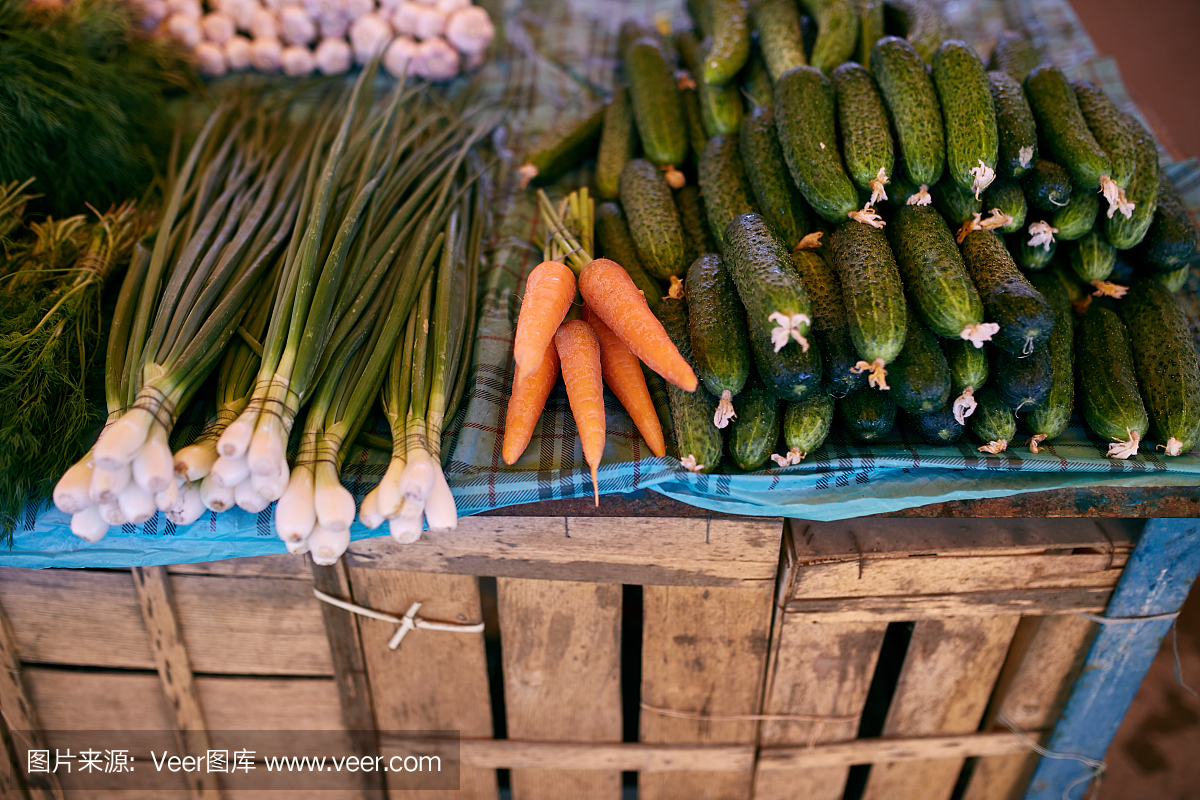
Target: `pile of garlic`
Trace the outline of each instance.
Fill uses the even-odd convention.
[[[145,24],[175,38],[192,50],[200,71],[209,78],[248,69],[300,78],[316,71],[328,76],[343,73],[356,64],[361,66],[382,53],[382,66],[396,78],[406,75],[441,82],[480,65],[496,31],[486,10],[466,0],[204,0],[143,0],[133,0],[145,13]]]

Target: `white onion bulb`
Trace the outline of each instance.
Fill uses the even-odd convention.
[[[301,77],[311,74],[315,67],[313,53],[308,47],[301,45],[292,45],[283,49],[281,56],[281,66],[284,74],[290,77]]]
[[[349,43],[341,38],[325,38],[318,45],[314,53],[317,69],[326,76],[341,74],[349,70],[353,62],[353,54]]]

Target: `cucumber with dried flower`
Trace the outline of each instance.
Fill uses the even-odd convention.
[[[1092,302],[1076,330],[1076,361],[1084,415],[1089,427],[1109,444],[1108,456],[1118,458],[1127,458],[1137,453],[1140,441],[1148,432],[1149,420],[1139,391],[1128,332],[1115,311]]]
[[[769,228],[762,217],[754,212],[736,216],[724,230],[724,259],[748,315],[757,327],[768,332],[776,353],[786,348],[808,350],[806,335],[811,323],[811,306],[798,272],[785,245]]]
[[[1064,167],[1046,159],[1038,159],[1028,171],[1020,178],[1029,205],[1039,210],[1053,212],[1071,203],[1074,190],[1071,183],[1070,175]]]
[[[703,154],[698,163],[698,179],[711,231],[715,240],[719,243],[725,243],[725,230],[731,221],[743,214],[756,213],[758,209],[741,156],[738,138],[730,136],[714,136],[709,141]]]
[[[1015,417],[1011,408],[1001,400],[994,388],[990,387],[977,394],[978,406],[969,419],[968,425],[975,436],[984,443],[979,449],[980,451],[997,454],[1006,450],[1009,443],[1015,439],[1017,430]]]
[[[811,336],[815,338],[823,357],[823,370],[827,391],[836,397],[841,397],[867,385],[867,375],[863,372],[854,372],[859,356],[850,335],[848,319],[839,281],[836,274],[818,251],[798,250],[792,253],[792,260],[808,293],[813,317]]]
[[[1020,82],[1011,75],[1002,71],[992,71],[987,73],[995,110],[998,136],[998,156],[997,173],[1004,177],[1019,177],[1034,164],[1037,158],[1037,130],[1032,111]]]
[[[736,416],[732,399],[742,391],[750,374],[751,358],[743,311],[731,278],[717,255],[709,254],[698,258],[688,269],[685,284],[689,313],[690,340],[697,374],[710,393],[720,399],[713,424],[723,429]]]
[[[629,83],[630,98],[638,133],[646,159],[662,169],[673,169],[685,161],[688,147],[686,122],[674,69],[660,41],[644,36],[631,43],[624,54],[625,75]]]
[[[1073,241],[1080,239],[1095,227],[1096,219],[1100,209],[1100,195],[1095,192],[1079,190],[1072,192],[1072,199],[1069,204],[1054,211],[1049,221],[1052,226],[1057,229],[1055,236],[1056,240]]]
[[[960,187],[978,197],[994,179],[998,156],[998,137],[996,113],[990,85],[984,66],[972,48],[963,41],[952,39],[942,42],[933,55],[932,72],[935,88],[943,108],[950,110],[944,117],[948,176]]]
[[[947,402],[941,409],[925,414],[908,414],[908,420],[910,428],[915,435],[927,444],[938,446],[947,446],[956,443],[961,437],[964,426],[956,419],[952,402]]]
[[[1157,196],[1157,206],[1151,223],[1142,241],[1134,252],[1137,259],[1151,270],[1173,271],[1186,264],[1193,262],[1200,254],[1200,238],[1181,195],[1164,170],[1159,176],[1159,188]]]
[[[823,366],[821,351],[815,340],[811,340],[807,351],[796,343],[790,343],[779,351],[775,350],[770,327],[773,323],[763,326],[752,320],[747,313],[747,324],[750,346],[759,378],[780,399],[795,401],[809,398],[822,391]]]
[[[936,6],[927,0],[885,0],[885,26],[887,30],[907,39],[926,62],[932,61],[933,54],[944,39],[948,38],[949,26]]]
[[[706,50],[700,78],[709,86],[723,86],[730,83],[745,65],[750,53],[750,34],[749,15],[746,0],[709,0],[709,14],[711,18],[711,43]]]
[[[947,175],[943,176],[942,180],[930,190],[933,200],[933,205],[946,219],[951,225],[958,227],[974,219],[975,214],[981,214],[983,210],[982,200],[976,197],[972,191],[962,186]]]
[[[1054,272],[1049,271],[1032,275],[1030,280],[1043,295],[1054,311],[1056,325],[1048,345],[1052,371],[1051,387],[1046,397],[1022,417],[1023,424],[1032,435],[1030,447],[1034,453],[1042,441],[1056,438],[1066,429],[1074,408],[1074,337],[1072,304],[1064,285]]]
[[[689,185],[674,193],[675,201],[684,235],[685,263],[691,263],[704,254],[718,252],[717,247],[712,237],[699,187],[694,185]]]
[[[1079,239],[1072,248],[1069,259],[1072,270],[1081,281],[1088,283],[1107,280],[1116,265],[1116,250],[1098,230],[1092,230]]]
[[[1035,272],[1045,269],[1054,259],[1058,245],[1053,228],[1046,220],[1034,217],[1025,231],[1020,231],[1007,237],[1009,247],[1014,259],[1021,269],[1027,272]],[[1045,225],[1040,234],[1037,225]]]
[[[651,309],[656,308],[663,293],[660,285],[644,268],[628,226],[624,213],[616,203],[606,202],[597,206],[594,223],[596,240],[599,245],[601,255],[621,265],[626,271],[644,296]]]
[[[668,382],[667,391],[676,450],[683,466],[693,472],[710,473],[715,470],[721,459],[723,445],[721,431],[711,424],[718,401],[701,386],[690,393]],[[685,359],[692,363],[687,304],[683,299],[667,298],[662,301],[655,313],[670,338]]]
[[[1003,214],[1009,217],[1010,222],[994,229],[999,233],[1006,234],[1021,230],[1024,226],[1028,211],[1026,199],[1019,182],[1014,178],[997,178],[983,195],[982,207],[990,212],[998,209]]]
[[[739,397],[739,411],[732,423],[729,438],[729,454],[742,470],[750,471],[759,469],[767,463],[779,439],[780,425],[780,402],[774,394],[761,386],[754,385],[747,388]]]
[[[616,199],[618,194],[620,174],[625,164],[635,156],[638,145],[637,134],[627,87],[619,87],[614,93],[606,108],[599,142],[594,179],[597,197],[606,200]]]
[[[931,187],[938,183],[944,170],[946,151],[942,109],[932,80],[920,55],[909,41],[892,36],[878,40],[871,52],[870,68],[883,96],[896,131],[898,153],[904,160],[906,174],[914,185]]]
[[[863,442],[876,441],[887,437],[893,428],[896,414],[896,404],[888,392],[882,392],[867,388],[855,392],[837,401],[837,413],[844,429],[853,439]]]
[[[889,368],[890,393],[898,407],[912,414],[929,414],[941,409],[949,399],[951,388],[951,378],[946,359],[933,334],[923,326],[910,309],[904,347]]]
[[[1041,58],[1031,42],[1025,35],[1007,29],[1000,34],[989,58],[988,69],[1006,73],[1019,83],[1023,83],[1028,74],[1041,63]]]
[[[854,62],[848,62],[836,68],[831,77],[836,96],[836,102],[842,142],[842,152],[849,176],[860,191],[870,195],[869,205],[874,205],[880,200],[888,198],[885,186],[895,171],[895,158],[890,124],[883,99],[869,71],[863,66]]]
[[[1100,187],[1102,177],[1111,179],[1112,166],[1110,160],[1093,135],[1081,111],[1074,89],[1061,70],[1050,64],[1042,64],[1031,71],[1023,84],[1048,156],[1067,170],[1073,183],[1082,189],[1096,190]]]
[[[1108,176],[1122,189],[1126,189],[1131,181],[1136,168],[1136,149],[1132,132],[1126,123],[1125,115],[1119,111],[1105,92],[1090,82],[1078,80],[1071,83],[1085,121],[1097,143],[1108,158],[1111,170]]]
[[[1106,217],[1103,224],[1106,235],[1110,243],[1120,250],[1132,249],[1142,240],[1152,223],[1157,205],[1159,189],[1159,167],[1157,146],[1153,137],[1143,124],[1131,115],[1125,115],[1125,120],[1133,137],[1135,150],[1135,167],[1133,176],[1126,190],[1126,199],[1135,205],[1129,218],[1122,213]]]
[[[1028,355],[1018,357],[997,348],[992,348],[990,354],[990,377],[989,388],[1018,415],[1035,407],[1048,396],[1053,384],[1053,366],[1048,347],[1042,346]]]
[[[977,405],[974,394],[983,387],[989,376],[989,363],[985,349],[975,347],[971,342],[960,339],[942,339],[941,343],[951,377],[951,404],[953,413],[960,422],[969,417],[974,411]]]
[[[779,464],[783,466],[800,463],[809,454],[819,448],[825,441],[831,429],[835,410],[834,398],[823,393],[819,393],[806,400],[788,403],[784,413],[783,426],[783,436],[788,464]]]
[[[854,56],[858,42],[859,21],[857,11],[852,0],[800,0],[800,5],[817,23],[817,37],[809,59],[809,64],[827,74]]]
[[[757,107],[744,119],[740,133],[740,151],[743,165],[763,217],[788,248],[794,248],[811,229],[807,207],[792,179],[776,134],[773,107],[767,105]]]
[[[758,42],[768,73],[774,82],[787,70],[807,63],[800,24],[800,14],[795,0],[752,0],[751,15],[758,34]]]
[[[978,291],[984,307],[985,319],[1000,325],[1000,330],[992,339],[993,344],[1014,354],[1027,354],[1048,341],[1054,326],[1053,312],[1044,298],[1017,268],[1002,239],[991,231],[973,231],[964,238],[961,250],[967,271]]]
[[[627,163],[621,172],[619,192],[621,203],[628,220],[630,232],[644,267],[656,278],[664,279],[681,273],[686,266],[683,262],[684,249],[682,228],[671,191],[662,172],[650,162],[643,159],[634,159]]]
[[[585,116],[571,118],[538,135],[534,149],[529,152],[519,170],[522,189],[535,179],[540,183],[550,182],[576,166],[594,153],[600,137],[606,110],[602,105]]]

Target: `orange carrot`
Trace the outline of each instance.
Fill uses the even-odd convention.
[[[599,498],[597,470],[602,457],[605,441],[605,415],[600,347],[596,334],[584,320],[571,320],[561,325],[554,337],[569,401],[581,442],[585,459],[591,470],[596,506]]]
[[[586,265],[579,276],[579,288],[585,302],[612,331],[643,362],[666,380],[687,391],[696,391],[697,376],[675,346],[624,268],[609,259],[599,258]]]
[[[660,457],[665,455],[665,442],[661,424],[649,392],[639,360],[620,339],[604,323],[590,307],[584,306],[584,319],[591,325],[599,341],[602,371],[604,381],[617,397],[630,415],[653,454]]]
[[[502,451],[504,463],[511,465],[517,461],[528,445],[549,394],[557,381],[559,373],[559,356],[552,340],[546,348],[540,365],[533,375],[521,382],[514,374],[513,387],[507,408]]]
[[[514,340],[514,358],[516,365],[516,380],[522,381],[531,376],[537,371],[547,347],[552,341],[553,336],[570,309],[576,294],[575,274],[566,265],[556,261],[544,261],[532,270],[527,280]]]

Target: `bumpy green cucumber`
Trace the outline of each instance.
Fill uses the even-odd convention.
[[[833,396],[840,397],[867,385],[867,375],[863,372],[854,372],[859,357],[850,335],[848,319],[839,281],[835,272],[817,251],[799,250],[792,254],[792,259],[808,292],[813,314],[812,330],[823,356],[823,370],[827,389]]]
[[[1016,421],[1012,409],[1002,401],[995,390],[990,387],[977,394],[978,407],[969,418],[969,426],[972,432],[985,445],[979,449],[995,454],[1004,451],[1009,443],[1016,438]]]
[[[639,136],[646,158],[659,167],[677,166],[684,161],[688,147],[686,123],[673,66],[668,60],[665,50],[657,40],[645,36],[629,45],[624,55],[625,73],[630,85],[630,97]]]
[[[1071,267],[1079,279],[1086,283],[1107,280],[1116,265],[1116,250],[1099,231],[1092,230],[1079,239],[1072,248],[1069,259]]]
[[[716,136],[711,138],[698,164],[699,182],[710,227],[715,240],[719,243],[723,242],[725,229],[733,219],[743,214],[757,212],[757,205],[741,157],[737,137]]]
[[[694,159],[698,162],[704,151],[709,137],[704,127],[703,114],[697,89],[693,88],[682,88],[679,92],[687,129],[687,140]]]
[[[1137,153],[1132,132],[1126,123],[1125,115],[1119,111],[1108,96],[1102,89],[1087,81],[1076,81],[1072,83],[1080,109],[1091,132],[1110,162],[1112,180],[1124,190],[1128,187],[1136,168]]]
[[[926,443],[937,446],[946,446],[954,444],[961,438],[963,427],[957,420],[955,416],[952,403],[948,402],[940,409],[927,414],[908,414],[910,428],[916,436]]]
[[[871,50],[876,42],[885,35],[885,7],[884,0],[855,0],[859,17],[859,43],[856,55],[859,63],[863,65],[868,65]]]
[[[830,222],[841,222],[858,208],[857,192],[843,169],[835,127],[834,94],[830,80],[815,67],[797,67],[787,72],[776,82],[774,110],[779,141],[793,179],[805,198],[815,211]]]
[[[712,237],[699,187],[691,185],[675,192],[674,196],[684,234],[685,256],[685,263],[691,263],[705,253],[717,253],[717,248]]]
[[[1159,186],[1159,168],[1157,147],[1152,135],[1137,119],[1125,114],[1126,123],[1134,139],[1136,163],[1132,180],[1126,190],[1126,199],[1135,205],[1129,218],[1122,213],[1115,213],[1104,221],[1105,233],[1110,243],[1120,250],[1130,249],[1140,243],[1152,223],[1157,205]]]
[[[936,90],[943,108],[948,110],[944,117],[948,175],[961,187],[978,196],[994,179],[998,156],[998,136],[996,114],[990,84],[983,64],[968,44],[958,40],[946,40],[939,46],[933,57],[932,73]]]
[[[888,437],[894,425],[896,410],[896,405],[889,392],[882,392],[867,388],[857,391],[839,400],[837,404],[838,416],[846,432],[856,440],[864,442],[876,441]]]
[[[709,392],[720,399],[721,404],[715,424],[724,428],[733,412],[732,398],[741,392],[749,376],[751,359],[744,314],[731,278],[716,254],[708,254],[697,259],[688,269],[685,284],[689,313],[690,340],[697,373]]]
[[[1037,130],[1033,115],[1021,85],[1014,77],[1003,71],[987,72],[995,109],[998,137],[998,158],[997,173],[1004,177],[1020,177],[1037,159]]]
[[[618,195],[620,174],[625,164],[635,156],[638,145],[637,134],[627,87],[618,87],[606,108],[598,150],[594,179],[597,197],[607,200],[615,199]]]
[[[771,338],[771,323],[767,326],[761,326],[746,316],[751,349],[759,377],[768,388],[780,399],[795,401],[805,399],[821,392],[823,372],[822,356],[815,340],[811,340],[807,351],[792,343],[777,352]]]
[[[927,206],[906,205],[897,210],[886,230],[905,286],[919,316],[937,336],[952,338],[971,336],[986,341],[976,327],[984,321],[983,307],[978,293],[967,272],[959,249],[947,224],[935,210]]]
[[[1134,284],[1122,304],[1121,311],[1129,333],[1139,385],[1158,441],[1168,455],[1176,455],[1192,449],[1200,438],[1200,370],[1186,313],[1169,289],[1154,281],[1142,279]]]
[[[780,337],[776,349],[804,349],[812,312],[807,294],[785,245],[770,229],[759,214],[747,213],[734,218],[725,229],[725,261],[747,313],[757,326]]]
[[[871,195],[871,206],[887,195],[884,185],[894,173],[895,159],[890,124],[882,97],[869,71],[858,63],[848,62],[838,67],[832,74],[832,82],[835,89],[840,130],[842,137],[842,151],[849,176],[860,191]]]
[[[858,43],[859,21],[857,11],[852,0],[800,0],[800,4],[817,23],[817,37],[809,61],[817,69],[829,73],[846,61],[853,57]]]
[[[746,63],[750,52],[750,27],[746,0],[709,0],[712,23],[711,45],[706,49],[701,77],[704,83],[714,86],[723,86],[730,83]]]
[[[658,33],[654,28],[639,19],[633,18],[626,18],[622,22],[618,32],[617,47],[617,53],[623,62],[631,45],[642,38],[648,38],[652,40],[658,40]]]
[[[1023,83],[1028,74],[1041,63],[1041,58],[1032,44],[1022,33],[1006,30],[999,36],[988,63],[988,69],[1005,72],[1019,83]]]
[[[743,101],[740,88],[735,82],[719,85],[702,82],[697,87],[700,104],[702,122],[707,136],[730,135],[736,134],[741,125],[743,114]]]
[[[887,31],[906,38],[926,62],[931,62],[934,53],[943,40],[949,37],[949,26],[936,7],[926,0],[885,0],[885,20]]]
[[[1073,191],[1071,203],[1056,210],[1050,220],[1051,225],[1058,230],[1055,236],[1057,240],[1068,241],[1078,240],[1094,228],[1100,207],[1100,193],[1085,190]]]
[[[1165,172],[1161,172],[1159,178],[1159,188],[1157,196],[1157,205],[1151,224],[1142,241],[1135,251],[1135,257],[1147,267],[1161,271],[1172,271],[1195,260],[1200,253],[1200,239],[1180,193]]]
[[[993,344],[1014,354],[1026,354],[1048,341],[1054,326],[1053,312],[1044,298],[1017,269],[1002,239],[991,231],[974,231],[965,238],[961,248],[967,271],[979,292],[985,311],[985,318],[1000,325],[1000,330],[992,339]]]
[[[1072,303],[1059,277],[1052,272],[1047,271],[1033,275],[1030,280],[1043,295],[1054,311],[1055,319],[1055,328],[1049,343],[1049,352],[1052,368],[1052,379],[1050,391],[1045,398],[1022,417],[1023,424],[1034,437],[1030,448],[1036,453],[1039,442],[1057,437],[1067,428],[1074,406],[1074,340]]]
[[[1076,331],[1076,358],[1085,419],[1094,432],[1107,441],[1130,444],[1129,448],[1110,445],[1110,455],[1125,457],[1136,453],[1137,440],[1146,435],[1149,423],[1137,382],[1129,338],[1125,326],[1115,312],[1097,303],[1092,303]]]
[[[688,392],[668,383],[667,391],[675,443],[678,456],[695,471],[709,473],[715,470],[720,461],[722,453],[722,432],[712,424],[717,404],[717,399],[713,397],[700,385],[695,392]],[[666,298],[655,311],[672,341],[685,359],[692,362],[687,307],[685,300]]]
[[[1099,189],[1102,175],[1111,177],[1112,168],[1110,160],[1093,135],[1080,109],[1075,92],[1061,70],[1051,64],[1043,64],[1032,70],[1025,81],[1024,86],[1037,123],[1039,132],[1048,152],[1049,157],[1067,169],[1074,184],[1084,189]]]
[[[595,234],[602,255],[623,266],[652,309],[656,309],[663,293],[661,287],[655,279],[649,275],[643,266],[623,212],[616,203],[606,202],[597,206],[595,218]]]
[[[860,356],[873,367],[872,383],[879,384],[886,374],[882,367],[893,362],[903,348],[907,326],[907,305],[896,261],[883,231],[861,223],[851,221],[843,224],[834,231],[831,244],[832,264],[839,278],[848,315],[851,337]]]
[[[1018,415],[1038,405],[1048,396],[1053,382],[1053,366],[1048,347],[1040,347],[1027,356],[1018,357],[997,348],[990,348],[990,389]]]
[[[780,426],[780,414],[779,401],[773,393],[760,386],[753,386],[746,389],[739,397],[737,417],[732,422],[729,440],[729,453],[737,465],[743,470],[750,471],[763,467],[774,450],[779,438]]]
[[[601,106],[585,116],[571,118],[538,135],[534,149],[528,153],[520,170],[521,181],[523,186],[536,179],[540,183],[550,182],[576,166],[595,152],[605,117],[605,108]]]
[[[1011,218],[1011,223],[994,229],[1000,233],[1013,233],[1022,229],[1026,220],[1028,210],[1025,196],[1018,181],[1013,178],[997,178],[983,195],[982,207],[990,212],[997,209]]]
[[[622,170],[619,189],[621,204],[627,216],[630,231],[644,266],[653,276],[662,279],[681,273],[686,266],[683,261],[684,249],[682,228],[670,188],[662,172],[650,162],[642,159],[635,159],[628,162]]]
[[[1023,175],[1021,181],[1028,202],[1031,207],[1044,211],[1053,212],[1069,204],[1072,200],[1073,190],[1069,174],[1066,169],[1054,162],[1044,159],[1038,159],[1030,170]]]
[[[751,13],[755,28],[758,32],[758,43],[771,79],[776,81],[786,70],[807,64],[803,43],[799,10],[794,0],[752,0]]]
[[[989,365],[986,349],[976,347],[970,342],[960,339],[943,339],[941,342],[951,377],[951,391],[956,396],[960,395],[968,388],[977,391],[987,382],[989,375]]]
[[[740,133],[740,150],[743,164],[763,217],[789,248],[794,248],[812,228],[805,202],[793,182],[776,135],[773,108],[768,105],[755,108],[744,120]]]
[[[1094,287],[1080,284],[1071,270],[1064,265],[1058,263],[1051,267],[1045,274],[1056,279],[1065,292],[1068,299],[1073,305],[1092,295]],[[1078,318],[1072,317],[1073,326],[1078,323]]]
[[[1044,270],[1053,260],[1058,248],[1057,238],[1047,243],[1030,244],[1037,240],[1028,225],[1026,230],[1018,232],[1007,237],[1009,248],[1016,262],[1023,271],[1030,272]],[[1030,225],[1039,222],[1046,222],[1039,216],[1029,218]]]
[[[1149,277],[1167,288],[1170,292],[1175,293],[1182,291],[1187,284],[1191,270],[1191,265],[1186,265],[1177,270],[1170,272],[1158,272],[1153,274]]]
[[[799,463],[806,456],[820,447],[827,437],[832,426],[835,407],[833,397],[820,393],[806,400],[788,403],[784,414],[783,427],[783,439],[792,463]]]
[[[974,215],[983,211],[982,199],[977,199],[972,191],[955,181],[947,174],[937,185],[930,190],[933,198],[933,203],[939,212],[945,216],[948,222],[957,227],[973,219]]]
[[[910,309],[905,344],[900,354],[891,364],[889,370],[889,382],[893,399],[900,408],[912,414],[929,414],[941,409],[949,398],[951,389],[951,378],[947,363],[934,335],[922,325]]]
[[[889,110],[896,133],[899,154],[904,158],[906,174],[914,184],[932,187],[940,180],[945,162],[945,135],[941,107],[934,85],[918,52],[908,41],[895,37],[885,37],[877,42],[872,51],[870,67]]]
[[[773,81],[767,68],[760,51],[756,49],[752,49],[751,57],[745,69],[742,84],[743,91],[752,108],[767,106],[773,106]]]

